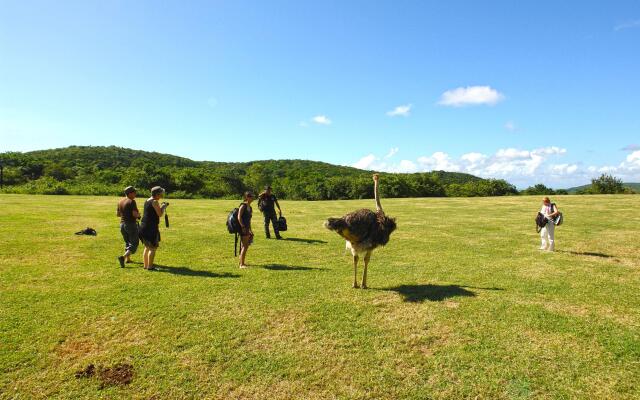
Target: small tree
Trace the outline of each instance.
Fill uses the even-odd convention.
[[[547,187],[543,184],[540,183],[533,186],[531,186],[525,189],[522,193],[526,195],[552,195],[557,193],[552,189]]]
[[[624,193],[625,191],[622,180],[608,174],[603,174],[598,178],[592,179],[591,188],[591,192],[595,194],[611,194]]]

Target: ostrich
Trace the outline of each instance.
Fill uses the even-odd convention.
[[[373,177],[374,185],[374,193],[376,205],[376,212],[368,209],[361,209],[350,213],[341,218],[329,218],[324,224],[327,229],[335,231],[346,240],[346,248],[350,250],[353,256],[354,274],[353,288],[358,288],[357,271],[357,265],[360,256],[364,254],[364,267],[362,279],[362,288],[366,290],[367,269],[372,251],[379,246],[383,246],[388,243],[390,235],[396,228],[395,218],[386,216],[380,203],[379,191],[378,187],[379,175],[374,173]]]

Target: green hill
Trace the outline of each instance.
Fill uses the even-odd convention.
[[[4,167],[4,187],[2,191],[6,193],[106,195],[119,195],[125,186],[134,185],[143,192],[153,186],[160,185],[166,188],[172,197],[236,198],[246,190],[259,190],[266,184],[272,184],[281,198],[318,200],[371,198],[373,194],[371,171],[307,160],[264,160],[248,162],[220,162],[196,161],[171,155],[117,147],[72,146],[63,148],[22,153],[14,152],[0,154],[0,162]],[[437,171],[427,173],[401,174],[383,173],[384,183],[381,188],[382,197],[466,196],[479,196],[517,194],[516,188],[503,180],[486,180],[469,174]]]
[[[587,185],[583,185],[567,189],[567,191],[571,194],[576,194],[581,192],[591,187],[591,184],[585,184]],[[631,189],[636,192],[640,192],[640,183],[625,183],[622,185]]]

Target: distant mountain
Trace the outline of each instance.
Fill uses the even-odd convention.
[[[368,198],[373,197],[372,172],[349,167],[308,160],[265,160],[246,162],[224,162],[196,161],[172,155],[117,147],[83,146],[72,146],[64,148],[27,152],[0,153],[0,163],[5,166],[4,181],[5,185],[4,192],[56,194],[119,194],[125,186],[133,185],[144,191],[155,185],[162,185],[174,197],[236,198],[245,190],[260,190],[265,184],[271,184],[281,198],[314,200]],[[426,173],[404,174],[383,173],[382,196],[387,197],[466,196],[478,196],[516,194],[515,187],[503,180],[487,180],[465,173],[435,171]]]
[[[575,194],[588,188],[591,187],[591,184],[586,184],[588,185],[583,185],[567,189],[568,193],[573,194]],[[636,192],[640,192],[640,183],[623,183],[623,186],[628,187],[635,191]]]

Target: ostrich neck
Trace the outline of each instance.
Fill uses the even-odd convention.
[[[383,210],[380,201],[378,182],[374,182],[374,194],[376,205],[377,211],[379,212],[383,212]]]

